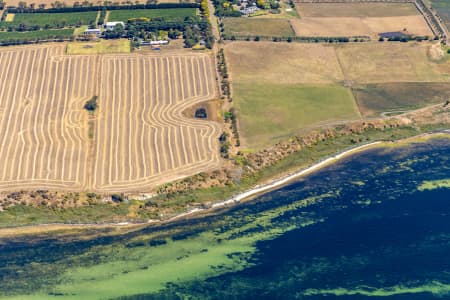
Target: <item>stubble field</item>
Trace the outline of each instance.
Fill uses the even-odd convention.
[[[419,15],[418,11],[414,5],[410,3],[389,3],[375,2],[361,3],[355,2],[357,3],[298,3],[295,5],[299,14],[303,17],[383,17],[404,16]]]
[[[419,36],[432,36],[432,33],[423,17],[421,16],[404,16],[400,17],[383,17],[379,18],[375,17],[368,18],[348,17],[336,18],[332,17],[322,18],[304,18],[291,20],[292,26],[297,36],[309,36],[313,37],[320,36],[368,36],[376,39],[379,33],[390,32],[403,32],[406,28],[406,33]]]
[[[296,8],[302,19],[294,19],[290,21],[297,36],[370,36],[376,39],[379,33],[388,32],[400,32],[406,30],[407,33],[421,36],[433,36],[425,20],[412,3],[297,3]]]
[[[430,47],[430,43],[389,43],[372,43],[337,45],[335,48],[336,54],[339,60],[344,76],[347,80],[351,80],[362,83],[399,82],[445,82],[449,81],[450,68],[449,64],[442,62],[437,63],[430,59],[429,55]]]
[[[195,173],[217,167],[219,163],[217,139],[221,127],[216,123],[188,119],[182,116],[182,111],[189,106],[215,97],[214,78],[211,59],[208,55],[171,55],[145,56],[128,54],[120,55],[84,55],[70,56],[64,55],[64,45],[10,48],[0,51],[0,133],[2,137],[0,148],[0,190],[34,189],[83,190],[112,192],[127,191],[146,191],[158,184]],[[95,129],[92,139],[88,133],[89,114],[82,107],[94,95],[98,95],[99,109],[93,116]]]

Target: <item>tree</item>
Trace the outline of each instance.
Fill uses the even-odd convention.
[[[85,103],[84,108],[89,111],[91,112],[95,111],[98,107],[97,100],[97,96],[93,96],[92,98]]]
[[[264,0],[257,0],[256,3],[259,8],[264,9],[266,4]]]
[[[26,8],[27,7],[27,3],[25,1],[21,1],[18,3],[18,7],[21,8]]]
[[[118,202],[123,202],[125,199],[123,194],[113,194],[112,193],[111,198],[112,201],[117,203]]]
[[[280,7],[280,6],[279,2],[275,1],[271,1],[270,4],[270,8],[273,9],[279,9]]]
[[[180,36],[181,32],[179,30],[175,29],[170,29],[168,33],[169,38],[172,39],[176,39]]]

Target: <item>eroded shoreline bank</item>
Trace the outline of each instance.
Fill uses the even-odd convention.
[[[311,165],[292,172],[281,174],[278,177],[259,184],[224,200],[213,203],[207,207],[201,208],[194,208],[166,219],[150,219],[143,222],[91,223],[57,223],[30,225],[0,228],[0,238],[12,237],[22,235],[42,234],[54,232],[65,234],[66,230],[70,234],[89,229],[100,230],[105,230],[109,229],[118,233],[128,231],[136,230],[149,225],[156,226],[171,223],[180,220],[204,216],[216,213],[221,210],[230,208],[246,201],[250,201],[256,197],[282,187],[298,179],[311,174],[323,168],[352,155],[378,147],[404,146],[416,142],[424,142],[428,139],[433,138],[450,138],[450,130],[443,130],[439,131],[434,131],[394,141],[377,141],[351,148],[328,157]]]

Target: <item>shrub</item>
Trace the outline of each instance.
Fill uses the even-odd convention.
[[[91,112],[96,110],[98,106],[97,101],[97,96],[93,96],[92,98],[85,103],[84,108],[89,111],[91,111]]]
[[[111,197],[112,201],[117,203],[118,202],[123,202],[124,200],[124,196],[121,194],[112,194]]]

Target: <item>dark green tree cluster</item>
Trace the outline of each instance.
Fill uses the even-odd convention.
[[[163,18],[155,18],[150,21],[146,22],[142,21],[133,22],[131,21],[126,24],[127,36],[131,38],[138,36],[140,32],[156,32],[160,30],[170,31],[171,30],[177,30],[183,32],[187,26],[195,26],[200,28],[200,30],[205,30],[207,26],[207,22],[204,21],[197,17],[187,17],[183,20],[177,21],[170,20],[170,21]]]
[[[117,39],[125,36],[126,35],[125,28],[120,24],[119,24],[115,26],[114,30],[108,30],[103,33],[103,37],[106,39]]]
[[[169,29],[168,33],[168,37],[171,39],[176,39],[183,33],[177,29],[171,29],[173,28]]]
[[[219,138],[220,146],[220,153],[223,158],[229,158],[229,152],[230,142],[228,141],[228,137],[227,133],[223,132]]]
[[[213,0],[213,2],[215,9],[215,15],[219,17],[239,17],[242,15],[239,11],[235,11],[232,7],[232,5],[224,5],[225,2],[235,4],[240,4],[240,2],[236,0],[228,2],[229,1],[221,0]]]
[[[199,27],[195,26],[186,26],[184,31],[183,36],[185,42],[185,46],[186,48],[190,48],[199,43],[202,38],[203,34],[201,29]]]
[[[151,19],[153,20],[147,22],[143,21],[129,21],[126,26],[125,35],[130,39],[137,40],[138,38],[145,39],[150,32],[156,34],[160,30],[168,31],[169,38],[176,39],[182,34],[185,41],[185,47],[191,47],[204,40],[206,47],[211,48],[214,42],[209,22],[199,17],[187,17],[183,19],[185,20],[175,21],[172,18],[170,21],[163,18]],[[115,34],[109,32],[109,36],[104,38],[112,38],[116,36]]]

